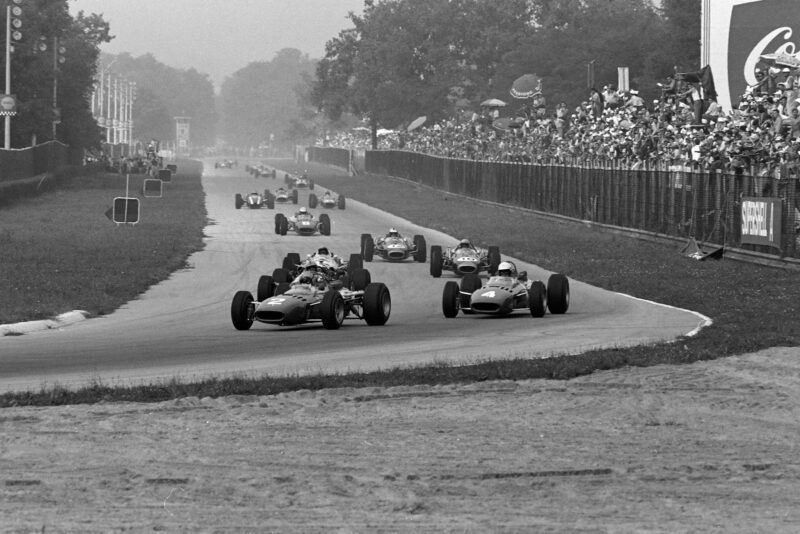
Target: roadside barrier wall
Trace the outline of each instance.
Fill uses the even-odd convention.
[[[726,173],[694,172],[684,168],[633,170],[626,168],[607,168],[464,160],[440,157],[405,151],[370,151],[365,153],[365,169],[367,173],[403,178],[444,191],[469,197],[608,225],[686,239],[693,238],[702,243],[781,257],[800,258],[797,233],[800,222],[798,191],[798,168],[790,166],[781,167],[778,178]],[[315,147],[310,154],[311,160],[347,169],[347,163],[341,165],[344,149]]]
[[[50,141],[31,147],[20,149],[0,150],[0,182],[6,182],[27,178],[55,171],[70,162],[69,147],[58,141]]]

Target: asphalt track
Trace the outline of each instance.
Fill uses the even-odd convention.
[[[430,276],[428,264],[374,261],[366,264],[373,281],[385,282],[392,295],[391,317],[384,327],[372,327],[351,318],[337,331],[327,331],[318,323],[289,328],[255,323],[250,331],[236,331],[230,321],[230,304],[236,289],[255,291],[258,278],[279,266],[287,252],[309,253],[323,244],[345,258],[358,251],[361,233],[379,235],[395,225],[404,235],[423,234],[429,245],[451,246],[458,238],[424,228],[349,199],[345,210],[327,210],[332,220],[332,236],[279,236],[274,233],[274,214],[279,211],[289,214],[307,201],[308,191],[300,191],[300,205],[277,205],[275,210],[234,209],[234,194],[278,188],[282,180],[255,178],[245,172],[242,164],[236,169],[214,169],[212,161],[206,161],[203,179],[210,224],[206,229],[206,247],[189,258],[191,268],[182,270],[109,316],[82,321],[65,328],[0,337],[0,392],[28,390],[54,386],[75,387],[100,382],[107,385],[125,385],[237,375],[272,375],[373,370],[433,363],[471,363],[493,358],[520,357],[538,358],[582,352],[590,348],[630,346],[674,339],[694,332],[709,321],[703,315],[606,291],[572,280],[569,313],[535,319],[522,312],[504,318],[462,315],[446,320],[441,313],[441,293],[448,274],[437,280]],[[530,278],[546,280],[550,272],[515,259],[518,268],[527,270]]]

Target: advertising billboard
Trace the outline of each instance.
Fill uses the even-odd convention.
[[[714,77],[719,103],[726,111],[736,107],[747,86],[756,84],[755,67],[793,67],[800,64],[800,51],[796,45],[796,32],[800,32],[800,3],[796,0],[703,0],[702,9],[703,14],[701,40],[702,44],[701,63],[710,65]],[[779,57],[779,64],[774,63]]]

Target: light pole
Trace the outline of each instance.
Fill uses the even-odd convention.
[[[0,111],[4,116],[4,148],[7,150],[11,148],[11,117],[16,114],[16,100],[11,94],[11,73],[10,62],[12,46],[11,43],[13,37],[14,42],[20,40],[22,36],[18,30],[22,24],[21,20],[18,18],[22,13],[20,6],[22,0],[11,0],[14,5],[10,4],[6,4],[6,32],[5,65],[5,93],[0,101]],[[15,28],[12,36],[12,26]]]
[[[59,64],[63,64],[66,60],[65,55],[67,49],[63,46],[59,45],[59,40],[57,36],[53,38],[53,44],[54,48],[53,53],[53,68],[54,74],[52,102],[53,108],[52,135],[53,140],[57,140],[57,125],[61,122],[60,111],[58,107],[58,84]]]

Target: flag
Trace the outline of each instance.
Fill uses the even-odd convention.
[[[715,87],[713,76],[710,66],[706,65],[698,71],[681,73],[677,73],[676,77],[685,81],[693,83],[700,83],[703,89],[705,96],[713,99],[717,99],[717,93]]]

